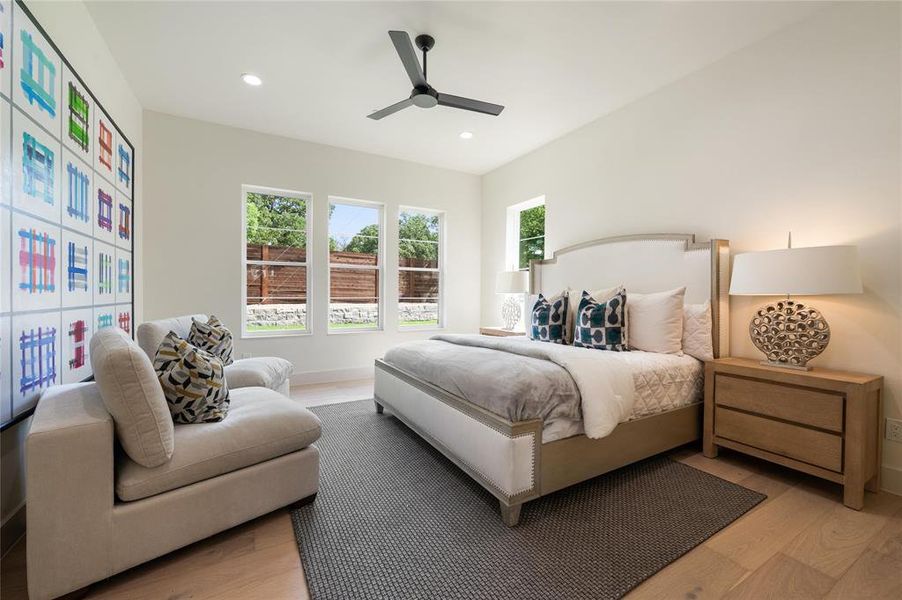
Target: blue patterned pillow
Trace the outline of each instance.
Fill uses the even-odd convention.
[[[540,293],[531,311],[531,336],[533,340],[560,344],[564,343],[569,298],[566,292],[549,301]]]
[[[577,310],[573,344],[574,346],[617,351],[627,351],[626,302],[626,291],[622,287],[616,294],[604,302],[597,302],[588,292],[584,290]]]

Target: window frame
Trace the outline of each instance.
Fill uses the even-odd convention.
[[[330,195],[328,199],[327,222],[325,241],[327,258],[326,327],[327,335],[341,335],[361,333],[368,333],[384,331],[385,289],[385,221],[386,205],[380,202]],[[376,327],[346,328],[332,328],[329,316],[331,301],[331,278],[333,266],[329,245],[331,238],[331,227],[328,219],[331,218],[331,207],[336,204],[358,206],[377,209],[379,231],[377,253],[377,263],[375,267],[356,265],[343,265],[339,263],[334,263],[334,268],[347,269],[359,269],[376,270],[378,274],[377,323]]]
[[[418,331],[441,330],[446,327],[446,320],[444,296],[445,282],[445,233],[446,211],[409,206],[399,206],[397,215],[398,233],[398,249],[396,265],[398,276],[398,302],[397,306],[398,318],[400,315],[400,275],[402,271],[438,272],[438,294],[437,301],[438,323],[434,325],[401,325],[400,317],[398,321],[398,331]],[[400,222],[401,214],[406,212],[413,212],[429,216],[437,216],[439,220],[438,235],[438,267],[434,269],[430,268],[400,267],[400,246],[402,241],[400,231]]]
[[[519,265],[519,247],[522,240],[520,238],[520,216],[523,211],[541,206],[546,205],[546,197],[542,195],[507,207],[507,217],[506,222],[507,226],[506,239],[506,268],[509,270],[529,270],[529,266],[522,268]],[[542,237],[545,243],[543,244],[544,252],[543,259],[548,257],[547,248],[547,205],[546,207],[546,228]],[[537,238],[525,238],[527,239],[538,239]]]
[[[241,266],[242,270],[241,285],[241,339],[280,337],[308,336],[313,334],[312,320],[313,308],[313,295],[310,288],[312,263],[311,242],[313,211],[313,197],[312,193],[248,184],[241,184]],[[288,261],[247,261],[247,197],[248,193],[276,195],[305,201],[306,224],[305,231],[306,236],[305,259],[304,263]],[[249,264],[284,266],[305,266],[306,305],[304,330],[270,331],[247,331],[247,268]]]

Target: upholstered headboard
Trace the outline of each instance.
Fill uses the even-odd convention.
[[[715,239],[702,243],[696,243],[694,234],[643,234],[600,239],[571,246],[554,252],[553,258],[530,262],[530,293],[556,293],[565,288],[593,290],[623,284],[628,292],[649,293],[686,286],[686,303],[700,303],[710,298],[712,308],[714,357],[729,356],[729,282],[730,276],[729,241]]]

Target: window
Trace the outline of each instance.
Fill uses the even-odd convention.
[[[309,237],[308,212],[312,197],[304,193],[249,186],[243,186],[244,258],[244,281],[243,288],[244,304],[242,330],[245,337],[302,334],[309,330],[308,313],[308,268],[307,246]]]
[[[329,332],[372,330],[382,329],[382,247],[383,205],[361,201],[341,199],[330,199],[329,230],[329,324]]]
[[[399,326],[404,327],[439,327],[443,325],[441,315],[441,297],[443,261],[441,246],[442,238],[442,218],[439,213],[418,209],[401,209],[399,216]]]
[[[510,268],[523,270],[528,269],[530,260],[542,260],[545,256],[545,200],[543,196],[512,206],[508,208],[508,263]]]

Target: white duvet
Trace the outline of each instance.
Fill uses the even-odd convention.
[[[636,401],[634,370],[648,361],[647,353],[602,351],[565,345],[535,342],[524,337],[492,337],[476,335],[444,334],[431,338],[457,344],[487,348],[551,361],[565,369],[573,379],[580,391],[584,433],[590,438],[601,438],[610,434],[619,423],[627,421],[633,413]]]

